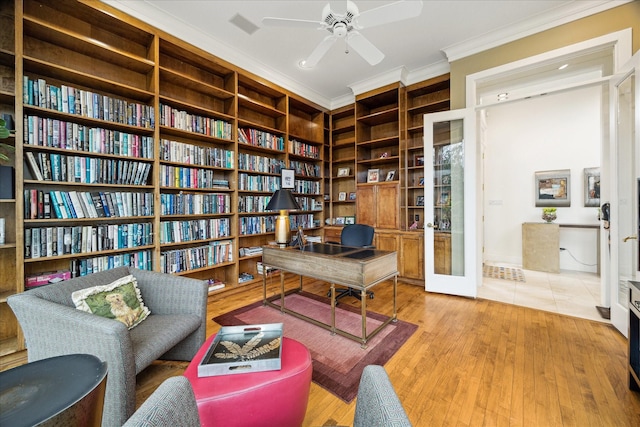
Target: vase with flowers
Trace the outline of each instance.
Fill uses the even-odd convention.
[[[542,211],[542,219],[548,223],[552,223],[557,217],[557,209],[555,208],[543,208]]]

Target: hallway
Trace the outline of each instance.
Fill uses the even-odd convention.
[[[558,274],[527,270],[523,270],[526,282],[520,282],[512,280],[498,279],[483,277],[483,284],[478,289],[478,298],[502,302],[592,320],[609,323],[610,321],[601,317],[596,307],[600,305],[600,278],[597,274],[577,271],[563,270]],[[513,265],[503,264],[497,264],[506,267],[519,267]]]

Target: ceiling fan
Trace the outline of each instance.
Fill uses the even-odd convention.
[[[338,14],[332,10],[330,4],[325,5],[322,12],[322,19],[318,21],[282,18],[266,17],[262,20],[263,24],[273,26],[313,28],[330,32],[300,65],[306,68],[310,68],[316,65],[338,39],[345,39],[347,48],[351,47],[371,65],[375,65],[382,61],[384,54],[358,31],[360,30],[411,18],[420,15],[422,8],[422,1],[415,0],[409,1],[399,1],[368,10],[361,13],[353,1],[346,0],[346,13]]]

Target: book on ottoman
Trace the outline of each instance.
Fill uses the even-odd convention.
[[[221,327],[204,357],[198,366],[198,376],[201,377],[234,374],[249,373],[281,369],[281,348],[283,329],[283,323],[275,323],[273,324],[230,326]]]

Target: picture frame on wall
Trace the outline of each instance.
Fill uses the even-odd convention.
[[[281,188],[284,189],[294,189],[295,187],[295,173],[294,169],[284,169],[284,167],[281,171]]]
[[[350,172],[350,168],[346,167],[342,167],[337,169],[337,177],[344,177],[349,176]]]
[[[564,169],[562,170],[556,170],[535,172],[535,207],[571,207],[571,194],[570,169]]]
[[[375,183],[379,182],[379,176],[380,172],[379,169],[370,169],[368,170],[367,179],[367,183]]]
[[[584,168],[584,207],[600,207],[600,167],[593,167],[591,168]]]

